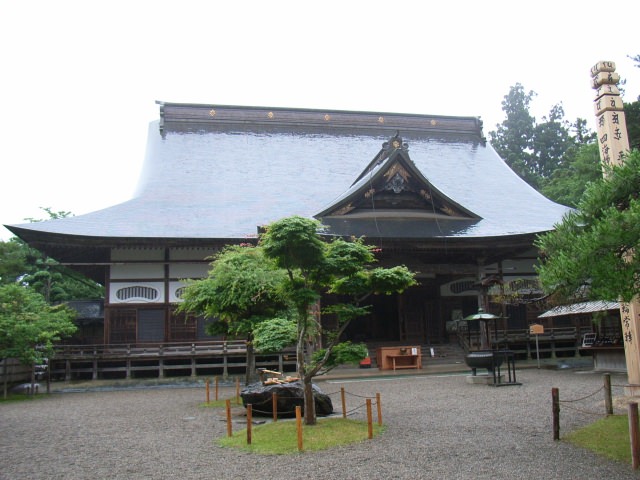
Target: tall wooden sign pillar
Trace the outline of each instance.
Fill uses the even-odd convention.
[[[598,142],[603,171],[603,175],[608,174],[607,167],[621,164],[624,160],[623,155],[630,149],[622,100],[617,85],[621,78],[615,71],[615,62],[601,61],[591,68],[592,86],[596,91],[594,106],[597,123]],[[630,303],[621,303],[620,310],[627,371],[628,383],[625,387],[625,395],[640,396],[640,299],[636,298]]]

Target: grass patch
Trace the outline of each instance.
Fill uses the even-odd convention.
[[[13,402],[30,401],[35,400],[39,398],[43,398],[45,396],[49,396],[46,394],[41,394],[31,395],[23,393],[9,393],[6,399],[4,397],[0,392],[0,403],[8,403]]]
[[[565,440],[573,444],[590,450],[611,459],[631,464],[631,460],[628,415],[616,415],[602,418],[584,428],[571,432],[564,437]]]
[[[252,445],[247,445],[246,440],[247,436],[246,429],[234,433],[232,437],[225,437],[219,440],[219,444],[224,447],[232,447],[255,453],[271,455],[298,453],[296,422],[288,420],[269,423],[252,427]],[[340,418],[320,419],[315,426],[303,426],[303,439],[304,451],[315,451],[327,449],[332,447],[360,442],[368,439],[368,428],[366,422]],[[374,437],[383,432],[386,427],[373,424],[373,431]]]
[[[244,405],[241,398],[238,404],[235,395],[234,397],[216,400],[210,400],[208,403],[206,402],[201,403],[200,406],[206,408],[226,408],[226,399],[230,400],[231,404],[231,407],[240,406]]]

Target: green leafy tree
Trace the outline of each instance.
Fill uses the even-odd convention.
[[[296,344],[297,336],[297,329],[296,322],[290,318],[277,317],[257,323],[254,329],[254,347],[256,352],[261,353],[270,353],[282,351],[285,348]]]
[[[567,159],[562,166],[556,169],[548,180],[541,186],[541,193],[552,200],[567,206],[576,207],[585,190],[586,185],[591,182],[600,180],[602,177],[602,168],[600,162],[598,145],[595,143],[588,143],[574,147],[572,152],[567,152]]]
[[[561,299],[571,299],[578,292],[588,292],[589,298],[608,300],[620,298],[627,302],[640,292],[640,257],[637,253],[640,242],[640,152],[635,150],[626,156],[624,165],[613,168],[606,178],[589,184],[575,211],[567,214],[555,230],[538,237],[536,244],[542,254],[538,271],[542,284],[546,291],[557,293]]]
[[[247,342],[247,359],[246,382],[250,383],[256,377],[254,343],[254,330],[259,323],[282,314],[287,305],[282,288],[286,273],[276,267],[275,263],[264,255],[262,249],[250,246],[228,246],[215,256],[207,278],[194,281],[186,287],[182,296],[183,302],[178,305],[177,311],[200,315],[217,320],[207,326],[209,334],[225,334],[245,337]]]
[[[530,114],[529,107],[536,94],[532,91],[526,92],[520,83],[512,87],[502,103],[506,118],[501,124],[496,125],[496,130],[489,133],[492,145],[513,171],[535,188],[540,190],[549,182],[555,171],[571,163],[579,146],[594,141],[596,135],[588,130],[586,120],[578,118],[573,125],[565,119],[562,104],[554,105],[540,123]]]
[[[0,285],[5,284],[11,284],[20,280],[30,269],[28,265],[28,250],[23,242],[14,237],[7,241],[0,241]]]
[[[637,101],[629,103],[624,103],[624,110],[630,147],[632,149],[640,149],[640,97]]]
[[[18,238],[14,237],[5,242],[0,242],[0,284],[7,284],[19,282],[30,286],[43,295],[48,302],[55,303],[77,299],[100,298],[104,297],[104,288],[95,282],[47,257]],[[41,208],[52,219],[58,219],[70,216],[70,212],[60,211],[56,212],[49,208]],[[43,220],[28,218],[32,222],[38,222]]]
[[[538,185],[544,179],[549,178],[554,171],[563,165],[563,161],[566,153],[576,142],[570,133],[570,125],[564,118],[564,110],[561,104],[552,107],[548,116],[543,118],[543,122],[535,126],[532,145],[533,149],[532,162],[528,167],[530,171],[538,180]]]
[[[73,322],[75,312],[63,305],[49,306],[43,296],[27,287],[16,284],[0,285],[0,359],[15,358],[25,365],[33,366],[41,363],[52,354],[54,343],[62,338],[73,334],[77,328]],[[7,376],[5,371],[4,396],[7,397]],[[32,384],[34,379],[32,373]]]
[[[529,109],[532,99],[536,95],[534,91],[526,92],[524,88],[520,83],[516,83],[505,97],[502,103],[502,109],[506,115],[505,120],[496,126],[496,130],[489,132],[491,144],[514,172],[530,184],[535,185],[536,179],[531,166],[533,162],[533,141],[535,129],[535,119],[530,113]]]
[[[340,337],[351,321],[369,312],[369,307],[363,303],[370,295],[398,293],[415,284],[414,274],[403,266],[388,268],[373,268],[375,247],[366,245],[360,238],[348,242],[339,238],[325,243],[319,233],[322,224],[315,220],[294,216],[270,224],[258,243],[264,250],[266,256],[274,260],[277,266],[286,272],[285,290],[296,315],[297,333],[296,351],[298,375],[304,386],[304,415],[306,425],[315,425],[316,417],[312,386],[312,379],[326,367],[330,367],[333,363],[364,358],[367,350],[362,347],[351,348],[341,344]],[[322,313],[334,315],[336,319],[336,328],[324,330],[315,309],[323,293],[334,294],[345,301],[333,304],[324,309]],[[314,352],[313,338],[321,334],[326,338],[323,350]]]

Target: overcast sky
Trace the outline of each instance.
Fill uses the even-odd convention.
[[[554,104],[562,102],[568,119],[586,118],[595,130],[589,69],[600,60],[616,61],[618,73],[627,80],[625,101],[634,101],[640,94],[640,71],[628,57],[640,54],[640,37],[637,29],[640,12],[639,1],[451,1],[444,2],[410,1],[191,1],[187,0],[21,1],[0,1],[0,156],[3,168],[0,195],[0,224],[22,223],[26,217],[45,218],[40,206],[82,214],[126,201],[133,193],[144,156],[148,123],[160,117],[156,101],[279,107],[291,107],[470,116],[482,117],[486,134],[505,118],[500,104],[512,85],[518,82],[537,93],[531,111],[539,121]],[[7,240],[11,234],[0,226],[0,239]]]

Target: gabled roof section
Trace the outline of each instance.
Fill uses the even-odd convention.
[[[451,199],[439,190],[427,179],[410,158],[407,145],[397,131],[395,136],[383,143],[382,148],[348,190],[322,211],[315,215],[316,218],[336,217],[365,218],[425,219],[467,220],[480,218],[480,216]]]

